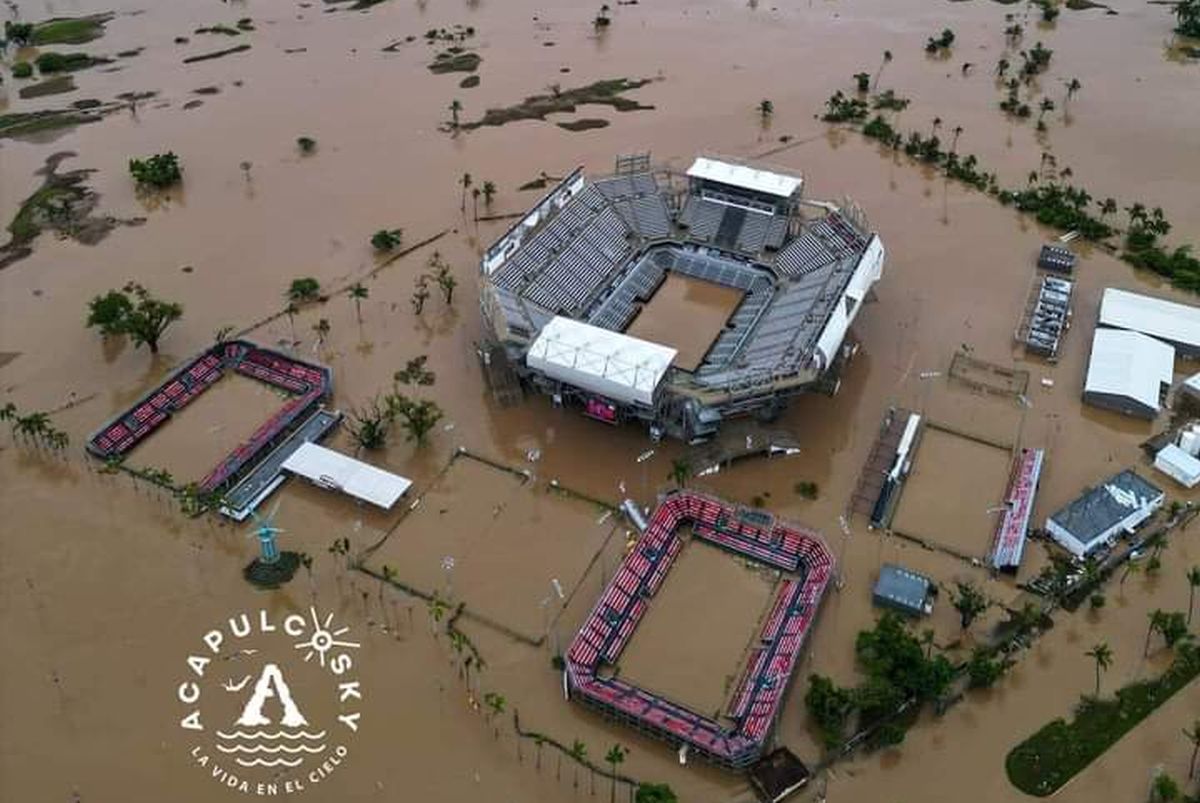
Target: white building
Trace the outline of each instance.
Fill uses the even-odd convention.
[[[1101,326],[1133,331],[1152,336],[1173,345],[1183,356],[1194,357],[1200,356],[1200,308],[1113,288],[1106,288],[1102,298],[1098,322]]]
[[[1132,532],[1161,506],[1165,498],[1164,492],[1128,468],[1091,489],[1049,517],[1046,522],[1046,530],[1057,543],[1077,557],[1084,558],[1101,548],[1110,545],[1123,534]]]
[[[1083,395],[1084,402],[1135,416],[1151,419],[1156,417],[1161,408],[1164,390],[1169,387],[1173,377],[1174,351],[1172,347],[1153,338],[1133,331],[1097,328],[1094,335]]]
[[[1200,483],[1200,460],[1175,444],[1169,444],[1157,453],[1154,464],[1155,468],[1171,477],[1185,487],[1190,489]]]

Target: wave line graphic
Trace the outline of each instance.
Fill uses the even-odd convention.
[[[272,746],[260,744],[249,746],[236,745],[229,747],[217,742],[216,746],[219,751],[228,754],[240,752],[249,754],[262,753],[275,754],[279,753],[296,754],[302,753],[317,754],[323,752],[327,746],[323,743],[315,747],[301,744],[296,746],[280,745]]]
[[[313,740],[325,739],[326,733],[325,729],[315,734],[304,731],[289,732],[281,730],[273,734],[263,730],[248,732],[237,730],[229,734],[223,731],[216,731],[219,738],[230,740],[237,739],[269,739],[273,740],[282,738],[295,740],[303,738]]]
[[[237,758],[236,763],[244,767],[264,766],[265,767],[286,766],[292,768],[300,765],[305,760],[302,758],[292,760],[281,758],[272,759],[268,760],[256,758],[249,760]]]

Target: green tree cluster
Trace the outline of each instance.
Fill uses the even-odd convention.
[[[170,325],[182,317],[183,307],[179,303],[166,301],[153,297],[146,288],[135,282],[130,282],[120,290],[111,290],[103,295],[94,297],[89,303],[86,325],[100,330],[103,335],[129,335],[137,348],[145,344],[154,355],[159,352],[159,342],[163,334]]]
[[[171,186],[181,181],[182,177],[182,170],[177,156],[172,152],[168,152],[151,156],[144,159],[131,159],[129,163],[130,174],[138,184],[160,189]]]

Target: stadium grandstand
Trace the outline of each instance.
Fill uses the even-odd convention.
[[[833,558],[817,533],[779,521],[767,511],[740,508],[704,494],[685,490],[669,494],[655,511],[646,530],[621,563],[567,651],[564,672],[570,697],[642,732],[695,752],[710,762],[731,770],[746,769],[762,756],[778,718],[800,654],[833,571]],[[684,545],[683,532],[690,525],[692,537],[781,572],[775,595],[753,637],[739,676],[721,712],[715,716],[704,715],[622,679],[619,667],[620,656]]]
[[[250,473],[263,457],[298,431],[306,430],[310,438],[318,437],[336,420],[323,413],[323,405],[332,395],[332,371],[327,367],[314,364],[244,340],[217,343],[185,363],[128,408],[105,423],[89,437],[86,448],[96,459],[121,462],[139,444],[217,382],[229,371],[266,383],[288,396],[279,410],[195,485],[200,496],[222,497]]]
[[[649,154],[618,158],[615,174],[591,179],[580,168],[573,171],[486,251],[481,262],[481,304],[488,336],[498,342],[524,384],[608,422],[640,421],[654,433],[692,440],[713,435],[724,419],[752,413],[768,421],[781,413],[788,397],[808,391],[836,392],[839,367],[850,352],[846,333],[882,270],[886,250],[857,207],[802,199],[802,178],[721,159],[698,157],[684,175],[651,165]],[[705,287],[726,289],[719,303],[708,303]],[[662,292],[674,282],[678,293]]]

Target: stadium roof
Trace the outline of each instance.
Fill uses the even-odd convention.
[[[652,405],[655,391],[677,355],[676,349],[639,339],[557,315],[541,331],[526,354],[526,362],[529,367],[573,386],[597,393],[621,402]]]
[[[1200,308],[1190,306],[1113,288],[1107,288],[1104,292],[1100,308],[1099,321],[1101,325],[1134,331],[1200,350]]]
[[[1095,393],[1130,398],[1152,410],[1158,411],[1162,385],[1171,383],[1173,375],[1174,348],[1138,332],[1100,328],[1095,331],[1085,385],[1085,393]]]
[[[410,480],[375,467],[340,453],[310,442],[302,445],[281,465],[283,469],[305,477],[320,487],[340,491],[385,509],[390,509],[412,484]]]
[[[713,181],[753,191],[785,198],[792,196],[802,184],[802,179],[794,177],[707,158],[699,156],[686,173],[689,177]]]

